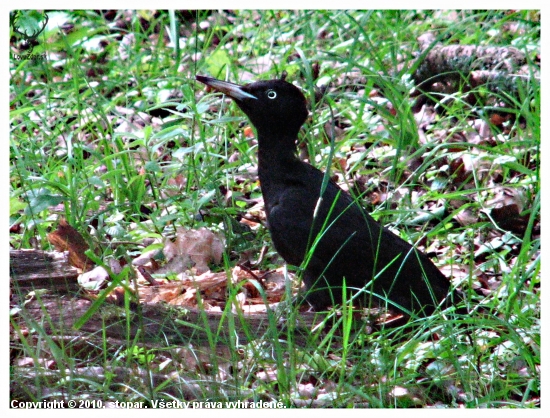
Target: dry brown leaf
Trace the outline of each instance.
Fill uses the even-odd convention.
[[[193,267],[198,275],[202,274],[209,271],[208,263],[213,262],[217,264],[221,262],[224,246],[224,238],[203,227],[199,229],[192,229],[178,228],[175,243],[166,239],[164,253],[168,262],[165,266],[157,271],[157,273],[173,273],[180,274]]]
[[[73,266],[85,272],[91,270],[93,267],[93,263],[84,253],[90,248],[80,233],[74,228],[68,224],[66,220],[62,218],[59,222],[57,230],[47,235],[48,241],[54,246],[57,251],[69,251],[69,263]]]
[[[89,271],[82,274],[78,277],[78,283],[84,288],[88,290],[96,291],[100,289],[103,285],[109,278],[108,272],[101,266],[97,266],[97,267]]]
[[[490,212],[491,217],[499,227],[505,230],[520,234],[524,233],[528,223],[529,215],[520,216],[526,204],[524,195],[521,189],[508,187],[496,187],[495,197],[487,202],[487,205],[493,207]]]
[[[164,302],[179,306],[198,307],[197,292],[199,292],[203,307],[207,310],[219,310],[227,300],[227,282],[228,278],[226,272],[213,273],[209,271],[201,275],[193,276],[183,273],[178,276],[180,280],[176,282],[163,283],[162,279],[156,279],[160,283],[155,286],[142,286],[138,289],[140,301],[144,303],[153,303]],[[251,313],[266,312],[267,308],[263,298],[258,291],[258,279],[262,284],[269,304],[279,303],[285,291],[285,280],[282,268],[270,272],[250,271],[237,266],[232,271],[232,280],[235,284],[239,283],[243,287],[238,296],[239,306],[244,312]]]
[[[509,231],[522,235],[525,231],[529,220],[529,215],[520,216],[520,210],[517,204],[511,204],[499,208],[495,208],[491,210],[491,216],[498,226],[503,229]]]
[[[505,207],[503,206],[517,205],[518,209],[518,213],[523,211],[525,198],[522,191],[518,188],[506,187],[495,187],[493,191],[495,196],[495,197],[487,201],[487,205],[491,207],[498,208]]]
[[[184,290],[184,285],[180,283],[170,283],[157,286],[144,286],[139,289],[139,299],[141,303],[150,303],[152,304],[161,302],[165,302],[169,303],[180,295],[181,295]]]
[[[465,226],[473,224],[477,222],[478,222],[479,218],[475,211],[470,207],[466,207],[466,208],[457,213],[454,218],[460,225]]]

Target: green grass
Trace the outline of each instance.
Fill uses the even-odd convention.
[[[66,19],[75,26],[69,33],[48,27],[34,53],[48,52],[47,61],[10,61],[10,227],[11,247],[53,250],[46,237],[62,216],[100,250],[98,257],[104,264],[110,257],[130,261],[144,249],[143,239],[171,237],[178,226],[224,231],[227,242],[222,269],[230,271],[245,250],[257,254],[270,240],[265,227],[247,234],[236,220],[250,208],[244,199],[260,196],[259,185],[247,170],[256,164],[256,144],[244,138],[240,109],[194,83],[196,73],[236,81],[276,78],[287,70],[287,79],[303,88],[313,111],[301,136],[313,164],[336,175],[340,183],[360,195],[370,212],[407,240],[436,252],[439,267],[462,266],[467,272],[454,280],[468,295],[467,303],[476,314],[464,318],[449,312],[416,321],[415,327],[383,328],[361,333],[346,308],[339,316],[320,317],[326,323],[305,336],[306,346],[297,343],[292,324],[301,317],[294,308],[284,313],[290,327],[278,335],[276,314],[270,316],[270,331],[261,339],[247,343],[210,332],[206,345],[172,345],[168,338],[151,344],[140,334],[115,344],[103,336],[110,323],[87,342],[45,332],[45,324],[35,323],[29,333],[19,328],[19,319],[29,320],[24,306],[11,317],[13,326],[11,376],[13,399],[33,400],[66,398],[151,402],[158,399],[280,401],[286,406],[306,406],[313,397],[324,406],[407,407],[411,406],[470,407],[540,407],[540,166],[540,90],[535,77],[520,86],[518,97],[500,93],[505,113],[513,116],[504,133],[491,126],[494,140],[474,142],[473,119],[489,121],[491,110],[481,102],[471,105],[463,91],[437,98],[440,111],[419,135],[410,97],[419,36],[431,30],[441,44],[512,45],[525,52],[532,74],[538,73],[536,57],[540,52],[540,14],[534,11],[434,12],[396,11],[305,11],[170,12],[120,12],[111,17],[92,11],[50,13],[50,21]],[[489,215],[493,200],[503,185],[521,196],[526,223],[520,234],[504,231]],[[271,248],[260,268],[270,269],[282,263]],[[227,303],[223,327],[232,331],[237,321]],[[470,160],[476,168],[462,179],[457,163]],[[85,374],[83,365],[100,367],[107,372],[102,378]],[[476,220],[463,226],[455,220],[467,208]],[[117,279],[131,285],[132,271],[127,268]],[[325,127],[332,123],[338,129],[333,145]],[[128,299],[119,316],[134,317]],[[478,293],[481,275],[491,290]],[[21,366],[19,359],[33,358],[32,366]],[[234,300],[238,287],[229,289],[228,301]],[[325,94],[315,96],[321,86],[330,86]],[[388,195],[386,199],[374,200],[375,193]],[[42,359],[54,360],[53,366],[43,365]],[[144,217],[144,206],[153,212]],[[481,98],[490,94],[479,88]]]

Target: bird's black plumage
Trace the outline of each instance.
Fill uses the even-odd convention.
[[[230,96],[250,120],[258,133],[258,171],[270,233],[275,248],[287,263],[304,267],[303,279],[308,290],[307,299],[317,311],[342,302],[342,286],[345,280],[347,290],[354,293],[363,290],[355,300],[359,306],[372,306],[377,303],[429,315],[449,293],[449,282],[427,256],[379,224],[348,194],[331,181],[320,197],[324,175],[321,171],[297,158],[295,142],[299,131],[308,116],[305,97],[297,87],[283,80],[261,81],[242,86],[198,75],[196,80]]]

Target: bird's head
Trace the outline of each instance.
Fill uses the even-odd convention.
[[[281,79],[255,82],[244,86],[203,76],[196,76],[197,81],[225,94],[232,98],[240,108],[248,117],[260,135],[296,135],[307,118],[308,114],[305,97],[297,87]]]

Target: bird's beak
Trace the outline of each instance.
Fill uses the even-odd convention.
[[[208,77],[196,75],[196,80],[218,91],[223,93],[236,100],[253,99],[257,100],[257,97],[251,94],[244,91],[242,86],[232,83]]]

